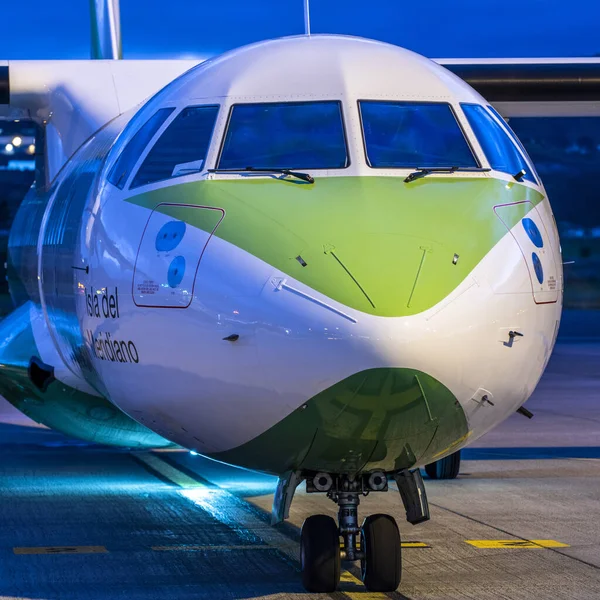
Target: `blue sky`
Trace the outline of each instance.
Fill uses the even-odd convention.
[[[593,0],[434,0],[418,3],[413,0],[311,0],[313,32],[341,33],[365,36],[398,44],[431,57],[558,56],[589,56],[600,52],[600,2]],[[120,0],[125,58],[200,56],[216,53],[261,39],[303,33],[303,0],[171,0],[158,2],[149,0]],[[24,2],[4,1],[1,11],[0,59],[33,58],[89,58],[89,10],[87,0],[28,0]]]

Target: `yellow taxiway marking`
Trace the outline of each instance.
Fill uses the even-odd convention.
[[[529,549],[554,548],[562,548],[569,547],[569,545],[553,540],[464,540],[469,544],[480,549],[499,549],[518,549],[522,548]]]
[[[414,541],[412,542],[402,542],[401,545],[402,548],[431,548],[431,546],[423,542]]]
[[[361,590],[351,590],[345,589],[343,585],[339,590],[344,596],[353,600],[386,600],[389,598],[386,594],[379,592],[370,592],[365,590],[361,580],[350,572],[345,570],[342,570],[340,578],[340,583],[345,583],[357,585],[364,588]]]
[[[135,456],[159,474],[181,487],[188,488],[205,488],[205,485],[196,480],[157,457],[151,454],[141,453],[136,453]]]
[[[89,554],[108,553],[106,547],[102,546],[66,546],[62,547],[17,547],[13,548],[14,554],[21,555],[44,554]]]

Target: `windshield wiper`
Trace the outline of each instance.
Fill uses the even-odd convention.
[[[408,175],[404,180],[405,183],[409,183],[433,173],[443,173],[466,172],[487,172],[492,170],[490,168],[470,167],[458,167],[454,166],[452,167],[438,167],[424,168],[416,167],[416,170]]]
[[[222,169],[209,169],[208,172],[215,173],[226,173],[245,172],[268,173],[279,173],[300,179],[309,183],[314,183],[314,179],[310,174],[283,168],[257,168],[249,166],[244,168]]]

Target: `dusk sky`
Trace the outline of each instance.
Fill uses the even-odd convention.
[[[600,52],[600,3],[596,0],[495,0],[431,0],[424,2],[393,0],[311,0],[312,30],[316,33],[343,33],[379,39],[403,46],[431,57],[592,56]],[[303,33],[303,0],[173,0],[159,2],[146,0],[121,0],[124,58],[206,56],[262,39]],[[4,1],[2,8],[2,33],[0,37],[0,59],[32,58],[89,58],[89,9],[87,0],[27,0],[26,3]]]

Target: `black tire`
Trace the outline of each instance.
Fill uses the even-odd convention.
[[[331,593],[337,589],[340,579],[340,539],[337,524],[333,518],[325,515],[316,515],[306,518],[301,531],[301,559],[302,583],[307,591],[315,593]]]
[[[461,453],[460,450],[444,458],[425,466],[425,470],[430,479],[454,479],[459,475],[461,460]]]
[[[366,518],[361,529],[361,549],[365,555],[361,562],[363,583],[369,591],[378,592],[391,592],[396,590],[401,580],[401,537],[396,522],[391,516],[383,514],[376,514]]]

